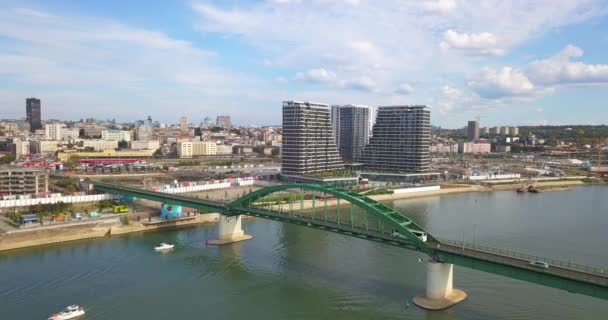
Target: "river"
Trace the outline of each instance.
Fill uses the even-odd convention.
[[[467,300],[447,310],[431,312],[420,309],[411,303],[411,298],[425,290],[425,266],[417,261],[422,255],[407,250],[303,227],[256,219],[244,222],[245,231],[254,236],[253,240],[221,247],[205,246],[205,240],[216,237],[215,225],[207,225],[194,228],[126,235],[107,239],[88,240],[0,253],[0,319],[45,319],[53,312],[69,304],[82,304],[88,312],[82,319],[337,319],[605,319],[608,315],[608,302],[455,266],[455,286],[469,294]],[[466,241],[599,266],[608,266],[608,186],[577,187],[569,191],[519,195],[514,192],[471,193],[389,202],[438,237]],[[162,241],[176,243],[176,250],[166,254],[155,253],[151,248]]]

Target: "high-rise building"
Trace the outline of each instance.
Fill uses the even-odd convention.
[[[514,136],[518,136],[519,134],[519,128],[517,127],[513,127],[511,131],[513,131],[510,133]]]
[[[292,101],[284,101],[282,106],[283,112],[282,174],[287,175],[303,176],[320,172],[343,169],[343,164],[333,137],[330,116],[330,107],[326,104]]]
[[[38,129],[42,129],[41,116],[41,100],[36,98],[26,98],[26,120],[30,125],[30,131],[33,132]]]
[[[219,127],[229,130],[231,129],[231,117],[228,115],[218,115],[216,121],[216,125]]]
[[[386,106],[378,108],[376,122],[373,128],[373,134],[363,152],[362,159],[366,169],[382,171],[405,173],[428,172],[430,161],[430,112],[426,106]]]
[[[179,127],[181,132],[188,132],[188,118],[186,117],[181,117],[180,120]]]
[[[475,120],[476,121],[468,121],[468,125],[467,134],[468,141],[475,141],[479,140],[479,121]]]
[[[339,152],[343,160],[350,161],[359,160],[364,147],[369,142],[371,115],[372,112],[370,106],[356,105],[346,105],[344,106],[332,106],[332,124],[335,140],[337,144]]]

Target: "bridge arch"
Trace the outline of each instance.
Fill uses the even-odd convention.
[[[250,193],[228,204],[226,207],[229,213],[237,208],[250,208],[258,201],[266,198],[275,193],[292,190],[299,190],[302,194],[307,191],[313,193],[313,203],[315,194],[320,193],[333,196],[337,199],[342,199],[359,208],[365,211],[366,215],[370,215],[376,218],[388,227],[395,230],[405,237],[416,246],[418,250],[422,251],[428,254],[432,254],[432,249],[418,236],[414,232],[426,232],[428,240],[438,242],[435,238],[430,235],[421,227],[392,208],[385,205],[364,195],[354,192],[350,190],[329,185],[317,184],[282,184],[280,185],[270,186]]]

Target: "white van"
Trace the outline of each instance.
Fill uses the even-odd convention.
[[[408,231],[415,235],[424,242],[426,242],[428,237],[426,232],[416,230],[408,229]],[[407,237],[401,234],[397,231],[394,228],[392,231],[392,235],[395,237],[399,237],[405,239],[407,239]]]

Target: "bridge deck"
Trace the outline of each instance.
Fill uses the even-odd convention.
[[[530,260],[510,256],[466,247],[460,247],[455,245],[443,243],[429,242],[428,244],[438,252],[442,252],[469,257],[516,267],[554,275],[574,280],[583,281],[604,286],[608,286],[608,273],[600,274],[593,273],[560,266],[550,265],[548,269],[536,268],[530,265]]]
[[[402,226],[382,223],[367,223],[367,211],[363,220],[353,218],[352,203],[350,212],[340,221],[341,214],[339,208],[337,213],[325,212],[315,214],[314,199],[312,211],[302,210],[298,211],[290,205],[286,205],[289,211],[282,211],[280,205],[269,205],[265,208],[251,207],[251,203],[235,205],[183,196],[102,183],[96,183],[95,188],[99,191],[103,191],[168,203],[229,215],[242,214],[287,222],[320,229],[423,252],[437,260],[495,274],[608,300],[608,274],[605,270],[550,260],[544,260],[551,265],[548,269],[533,268],[529,263],[534,257],[509,252],[505,250],[486,250],[476,247],[459,244],[453,241],[439,241],[429,235],[429,241],[424,243],[413,235],[414,239],[405,239],[393,236],[391,229]],[[385,206],[370,199],[356,197],[355,202],[371,202],[374,208],[378,207],[385,208]],[[302,196],[299,203],[301,208],[303,201]]]

